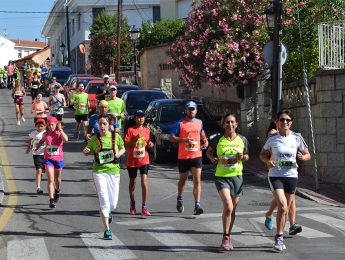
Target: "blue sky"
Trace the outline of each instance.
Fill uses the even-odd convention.
[[[42,41],[45,41],[44,37],[41,34],[41,30],[52,7],[55,0],[11,0],[9,1],[1,1],[0,8],[0,35],[4,37],[7,32],[6,38],[12,39],[29,40],[33,40],[37,38]],[[29,13],[30,12],[46,12],[44,13]],[[27,11],[28,13],[22,13]],[[18,13],[11,13],[16,12]]]

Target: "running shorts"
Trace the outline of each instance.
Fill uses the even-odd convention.
[[[283,189],[285,193],[290,194],[294,194],[296,191],[297,186],[298,178],[288,177],[270,177],[269,176],[268,181],[272,192],[273,191],[277,189]]]
[[[137,177],[137,173],[139,169],[140,175],[146,174],[146,175],[148,174],[149,166],[150,165],[146,164],[141,166],[135,167],[127,167],[128,173],[130,178],[135,178]]]
[[[202,168],[202,157],[196,157],[198,158],[188,159],[178,159],[178,168],[180,173],[185,173],[189,171],[193,168]]]
[[[226,177],[219,177],[215,176],[215,184],[218,192],[222,189],[229,189],[232,197],[239,197],[243,192],[243,179],[242,175],[238,175],[240,176]]]

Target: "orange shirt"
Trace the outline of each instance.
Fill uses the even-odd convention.
[[[150,139],[150,132],[148,128],[146,127],[141,128],[143,129],[139,129],[135,127],[130,127],[132,128],[129,128],[125,137],[125,142],[130,142],[133,138],[139,134],[143,135],[141,136],[143,137],[139,138],[135,145],[128,148],[127,165],[127,167],[138,167],[140,166],[149,164],[149,156],[147,151],[146,150],[146,145],[149,143]]]
[[[193,120],[189,121],[185,120],[185,119],[180,122],[179,124],[179,128],[176,136],[178,136],[182,138],[187,138],[187,137],[191,138],[195,141],[191,144],[184,142],[180,142],[178,148],[178,159],[191,159],[199,157],[203,156],[202,155],[202,153],[200,143],[200,135],[203,128],[203,124],[201,120],[194,118]]]

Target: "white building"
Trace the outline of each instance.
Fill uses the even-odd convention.
[[[9,60],[13,60],[13,58],[15,55],[14,46],[15,48],[15,43],[8,39],[1,36],[0,37],[0,67],[2,67],[2,68],[6,65],[8,65],[8,62]]]
[[[187,18],[188,14],[191,10],[192,2],[192,0],[160,0],[161,14],[161,19],[172,19],[170,20]]]
[[[44,49],[47,45],[45,42],[38,41],[36,38],[34,41],[28,40],[18,40],[10,39],[11,41],[15,43],[14,50],[15,54],[12,58],[12,60],[20,59],[32,54],[40,50]]]
[[[62,52],[63,48],[59,48],[62,44],[66,46],[64,50],[64,60],[67,61],[68,48],[67,39],[67,23],[66,10],[68,9],[69,22],[70,56],[70,66],[75,73],[82,73],[89,72],[88,50],[90,33],[89,29],[92,24],[92,18],[103,12],[112,13],[117,12],[117,0],[55,0],[51,12],[46,21],[42,30],[42,34],[49,39],[49,43],[51,47],[52,58],[51,56],[52,65],[62,65]],[[134,25],[138,28],[143,23],[147,21],[155,22],[160,19],[160,0],[123,0],[123,16],[126,17],[130,26]]]

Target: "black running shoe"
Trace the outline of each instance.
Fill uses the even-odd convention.
[[[56,208],[56,205],[54,199],[50,199],[49,207],[52,208]]]
[[[58,190],[55,190],[54,197],[55,204],[56,203],[59,201],[60,195]]]

